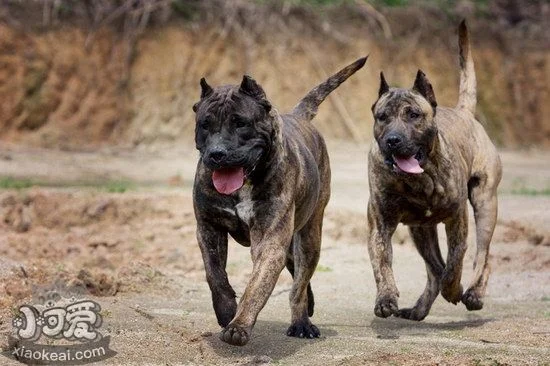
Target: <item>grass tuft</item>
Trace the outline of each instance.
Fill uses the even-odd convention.
[[[331,272],[333,271],[331,267],[326,266],[322,265],[318,265],[316,268],[316,271],[319,272]]]
[[[131,182],[125,181],[111,181],[113,182],[108,182],[104,185],[103,189],[110,193],[123,193],[135,187],[133,185]]]
[[[29,188],[37,184],[29,179],[18,179],[10,177],[3,177],[1,178],[0,179],[0,189],[17,189],[17,190]]]
[[[550,196],[550,187],[541,189],[538,189],[526,187],[518,187],[520,188],[515,188],[511,190],[511,193],[516,195],[535,196]]]
[[[102,182],[49,182],[34,180],[26,178],[0,177],[0,190],[22,190],[34,187],[48,187],[67,188],[71,187],[86,188],[90,188],[105,191],[111,193],[123,193],[130,190],[135,189],[136,185],[132,182],[123,180],[108,181]]]

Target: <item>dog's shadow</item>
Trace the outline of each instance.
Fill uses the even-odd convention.
[[[212,336],[207,338],[207,342],[212,348],[217,355],[224,357],[253,358],[252,363],[255,363],[254,358],[259,357],[267,357],[273,360],[279,360],[294,354],[303,347],[313,343],[323,342],[328,337],[336,336],[338,333],[333,329],[320,326],[321,337],[313,339],[305,339],[290,337],[285,334],[288,327],[287,323],[275,321],[263,321],[259,320],[254,327],[251,339],[248,344],[242,347],[234,346],[228,344],[220,340],[217,333]]]
[[[456,321],[445,322],[415,321],[391,317],[386,319],[375,318],[371,321],[370,326],[379,339],[398,339],[401,335],[418,336],[423,336],[432,334],[441,331],[458,331],[467,328],[473,328],[482,326],[487,323],[494,320],[490,318],[483,318],[476,316],[469,316],[468,319]]]

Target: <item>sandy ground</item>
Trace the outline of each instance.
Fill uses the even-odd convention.
[[[124,365],[143,364],[273,364],[352,365],[376,364],[413,365],[550,365],[550,196],[531,193],[550,188],[549,152],[502,152],[505,174],[501,187],[499,220],[493,241],[490,260],[493,269],[483,310],[469,313],[462,305],[454,306],[438,297],[429,316],[422,322],[376,318],[373,313],[375,286],[365,244],[366,204],[368,198],[366,147],[333,141],[329,145],[333,170],[333,194],[325,219],[323,245],[320,264],[312,282],[316,305],[313,321],[321,329],[322,337],[315,340],[293,339],[285,335],[290,316],[288,301],[291,280],[287,272],[283,273],[268,303],[260,315],[249,344],[242,348],[225,345],[217,337],[219,330],[213,310],[196,241],[191,199],[191,186],[197,153],[187,148],[160,148],[128,151],[114,150],[90,153],[23,149],[16,146],[3,147],[0,151],[0,172],[17,180],[28,179],[41,185],[23,189],[0,190],[0,346],[5,346],[12,327],[13,310],[20,304],[32,302],[33,285],[47,285],[56,282],[85,289],[86,296],[101,304],[104,321],[101,333],[112,337],[112,348],[119,354],[103,363]],[[425,269],[403,227],[394,236],[394,268],[400,292],[400,306],[410,306],[424,289]],[[238,295],[242,294],[251,269],[249,250],[231,241],[228,265],[229,277]],[[471,272],[473,247],[467,253],[463,284],[467,285]],[[16,365],[3,357],[0,364]],[[122,194],[109,192],[126,189]]]

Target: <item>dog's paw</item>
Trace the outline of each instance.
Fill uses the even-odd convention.
[[[468,289],[464,294],[461,299],[462,303],[466,306],[467,310],[472,311],[477,310],[481,310],[483,307],[483,301],[482,301],[480,296],[476,294],[474,290],[472,289]]]
[[[225,302],[220,301],[214,302],[214,308],[218,323],[221,327],[225,328],[233,319],[236,313],[237,304],[234,298],[225,301]]]
[[[288,328],[287,332],[287,336],[302,338],[317,338],[320,336],[320,332],[318,328],[309,321],[300,320],[295,322]]]
[[[427,315],[428,313],[424,311],[421,311],[415,307],[411,308],[409,308],[399,309],[396,315],[397,317],[410,320],[419,321],[423,320]]]
[[[243,346],[247,344],[250,338],[249,332],[242,327],[235,325],[229,324],[226,328],[221,331],[220,335],[220,339],[225,342],[232,345],[239,346]]]
[[[457,284],[449,283],[444,280],[442,280],[441,290],[441,294],[445,300],[456,305],[457,303],[461,301],[462,296],[463,292],[463,288],[461,284]]]
[[[398,308],[397,297],[389,295],[391,296],[387,296],[379,297],[376,301],[374,312],[376,316],[384,318],[388,317],[391,315],[398,315]]]

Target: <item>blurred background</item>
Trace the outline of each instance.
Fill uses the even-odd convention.
[[[193,146],[194,114],[190,108],[199,96],[198,80],[205,75],[211,85],[239,83],[244,72],[250,74],[261,84],[280,111],[287,111],[311,88],[341,67],[366,54],[371,54],[367,66],[334,93],[324,105],[316,123],[327,138],[365,142],[371,139],[372,119],[370,108],[376,98],[379,71],[383,70],[391,86],[411,87],[418,67],[426,72],[435,89],[440,105],[455,105],[458,87],[458,57],[456,28],[461,19],[466,18],[470,27],[478,84],[478,116],[498,146],[516,148],[550,146],[550,3],[546,0],[373,0],[234,0],[1,0],[0,7],[0,139],[20,145],[70,150],[94,149],[100,146],[150,146],[175,143]]]

